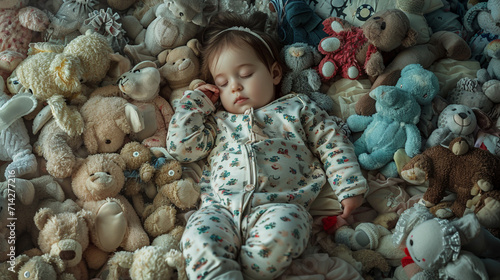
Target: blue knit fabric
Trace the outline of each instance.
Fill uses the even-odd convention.
[[[316,14],[308,4],[301,0],[270,0],[270,2],[274,7],[277,13],[278,19],[278,27],[277,29],[280,42],[286,45],[292,44],[298,42],[306,43],[312,46],[317,47],[321,39],[328,36],[323,30],[322,19]]]

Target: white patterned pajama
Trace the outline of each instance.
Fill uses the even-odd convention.
[[[309,238],[312,222],[308,209],[328,179],[340,201],[348,197],[365,194],[367,190],[366,180],[362,175],[352,145],[341,131],[335,120],[304,95],[290,94],[256,110],[251,109],[243,114],[233,114],[223,111],[215,112],[214,106],[201,91],[188,91],[179,102],[171,121],[167,141],[167,150],[177,159],[183,162],[191,162],[207,157],[207,162],[200,182],[201,192],[201,206],[190,218],[181,242],[182,250],[187,262],[187,273],[190,279],[269,279],[279,276],[293,260],[302,253]]]

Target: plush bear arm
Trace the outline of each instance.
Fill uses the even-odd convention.
[[[49,23],[49,18],[44,12],[39,9],[32,7],[26,7],[19,10],[19,20],[22,26],[34,31],[39,32],[44,31],[48,27]]]
[[[352,115],[347,118],[347,124],[351,131],[356,132],[364,131],[373,120],[374,119],[372,116]]]
[[[142,247],[150,245],[149,238],[145,231],[139,218],[132,205],[128,201],[125,197],[119,195],[115,198],[119,199],[123,207],[123,212],[127,219],[128,229],[123,241],[121,245],[125,251],[133,251]]]
[[[141,180],[145,182],[149,182],[153,176],[155,171],[155,170],[154,166],[149,163],[145,163],[141,165],[140,170],[140,174]]]
[[[319,75],[317,71],[313,69],[307,69],[303,71],[303,73],[307,78],[308,83],[310,87],[311,87],[313,91],[317,91],[320,89],[321,85],[321,80]]]
[[[406,136],[405,150],[407,154],[409,157],[413,157],[420,153],[421,141],[421,137],[420,132],[416,125],[407,124],[405,127],[407,138]]]
[[[54,95],[47,100],[58,126],[70,136],[74,136],[82,134],[84,127],[84,123],[82,117],[78,111],[70,108],[66,105],[63,97],[60,95]]]
[[[368,76],[373,77],[377,77],[382,74],[385,68],[383,60],[381,53],[377,51],[377,52],[372,53],[366,62],[364,67],[366,72]]]

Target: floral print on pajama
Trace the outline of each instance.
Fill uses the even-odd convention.
[[[225,111],[215,111],[215,107],[201,91],[187,91],[178,103],[171,121],[167,138],[167,148],[170,154],[182,162],[190,162],[208,158],[200,183],[201,189],[201,208],[190,217],[182,241],[183,253],[189,263],[187,273],[192,279],[226,279],[215,277],[232,270],[263,279],[270,279],[282,273],[291,259],[299,255],[305,247],[296,245],[301,251],[288,251],[284,245],[280,261],[269,262],[262,258],[255,259],[256,249],[249,247],[249,240],[265,239],[259,235],[264,231],[274,234],[267,239],[276,239],[288,244],[298,235],[297,245],[308,242],[311,220],[307,210],[328,179],[340,201],[348,197],[365,194],[367,190],[366,180],[362,175],[352,145],[340,129],[334,118],[329,116],[305,95],[290,94],[256,110],[250,109],[244,114],[232,114]],[[268,223],[283,226],[288,230],[265,229],[259,219],[271,215]],[[289,227],[281,218],[288,216],[282,212],[294,213],[293,226]],[[220,220],[221,226],[214,226],[214,222],[206,212],[213,214]],[[278,214],[259,214],[259,210],[280,209],[271,211]],[[198,229],[206,229],[210,234],[199,234]],[[253,226],[258,234],[258,238],[252,236]],[[205,245],[211,250],[201,250]],[[279,259],[273,252],[272,259]],[[282,237],[284,231],[289,239]],[[254,259],[248,258],[249,253]],[[268,268],[274,265],[276,269]]]

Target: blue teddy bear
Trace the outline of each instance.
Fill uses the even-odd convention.
[[[361,167],[367,170],[379,170],[385,177],[398,177],[397,167],[393,159],[395,152],[399,149],[404,148],[407,155],[412,157],[420,153],[422,139],[417,124],[420,120],[422,110],[422,106],[429,106],[439,90],[439,86],[437,78],[433,73],[416,64],[410,64],[401,71],[401,76],[396,86],[379,86],[370,92],[370,96],[376,100],[376,113],[371,116],[355,115],[348,117],[347,123],[352,132],[363,132],[359,139],[354,142],[354,149]]]

